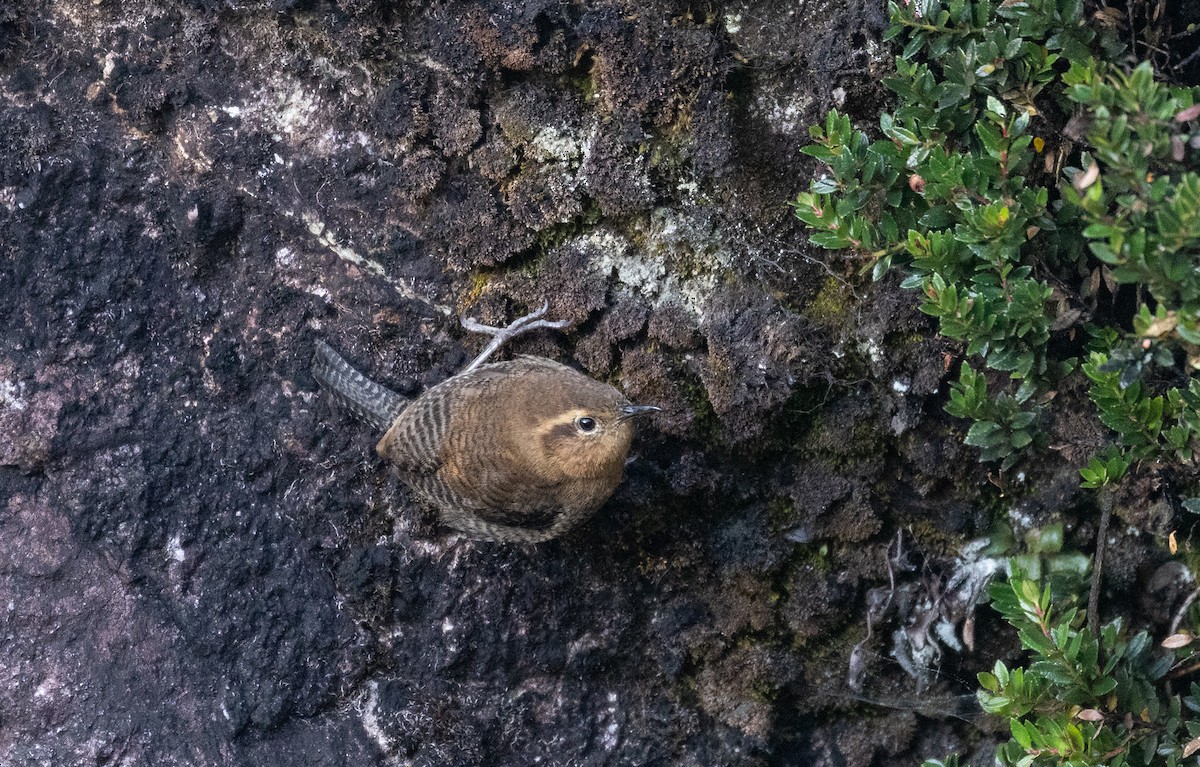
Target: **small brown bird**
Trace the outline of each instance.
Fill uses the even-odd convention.
[[[506,340],[538,327],[562,328],[566,323],[542,321],[547,306],[500,329],[464,320],[464,327],[495,336],[486,349],[463,371],[433,387],[412,402],[361,375],[327,345],[319,341],[313,367],[314,377],[345,405],[386,432],[375,449],[394,464],[401,479],[438,510],[443,523],[480,540],[533,543],[553,539],[589,518],[611,495],[621,480],[632,437],[631,419],[659,408],[632,404],[617,389],[544,357],[521,356],[511,361],[483,364]]]

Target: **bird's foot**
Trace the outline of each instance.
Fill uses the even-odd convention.
[[[461,322],[466,330],[492,335],[492,339],[484,349],[461,373],[470,372],[486,362],[490,357],[506,343],[516,337],[533,330],[542,328],[563,329],[569,324],[569,320],[549,321],[542,319],[548,310],[548,301],[545,301],[541,308],[515,320],[506,327],[501,328],[484,325],[473,319],[464,317]]]

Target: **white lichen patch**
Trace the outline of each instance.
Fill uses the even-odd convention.
[[[533,160],[545,163],[554,162],[575,164],[582,158],[584,151],[584,142],[576,131],[553,127],[545,127],[528,143],[528,151]]]
[[[169,541],[166,548],[167,561],[182,562],[186,559],[186,555],[181,542],[181,535],[177,532]]]
[[[863,48],[871,62],[884,65],[890,65],[891,58],[894,54],[890,46],[882,43],[877,39],[872,36],[868,36],[864,44]]]
[[[742,23],[742,15],[739,13],[726,13],[723,19],[726,32],[731,35],[736,35],[741,31]]]
[[[292,288],[318,298],[327,303],[332,300],[330,291],[320,283],[321,273],[302,264],[297,255],[292,249],[285,246],[277,251],[275,260],[278,275],[282,282]]]
[[[22,396],[22,387],[13,381],[0,381],[0,407],[6,408],[18,411],[23,411],[27,408],[28,402]]]
[[[1009,509],[1007,513],[1007,518],[1015,534],[1022,534],[1026,531],[1033,528],[1037,523],[1036,518],[1029,513],[1025,507],[1018,505]]]
[[[118,54],[114,51],[109,51],[105,53],[102,64],[102,76],[105,80],[109,79],[115,70],[118,59]]]
[[[274,104],[266,95],[260,103],[266,106],[256,114],[249,111],[253,108],[245,104],[240,107],[243,113],[259,119],[250,122],[258,122],[278,140],[290,144],[303,145],[306,152],[322,156],[332,155],[354,145],[362,146],[370,153],[374,150],[368,137],[360,131],[344,131],[334,127],[338,122],[339,115],[334,114],[333,105],[327,104],[316,95],[296,85],[290,91],[276,94]]]
[[[363,131],[346,129],[344,115],[339,106],[297,79],[278,73],[272,74],[238,99],[206,110],[211,122],[229,119],[236,121],[238,133],[267,133],[283,145],[302,146],[305,154],[329,157],[352,146],[361,146],[370,154],[375,154],[375,147],[369,136]]]
[[[614,751],[619,744],[619,736],[620,732],[619,717],[621,710],[619,703],[619,698],[616,693],[610,692],[606,695],[607,701],[605,716],[609,721],[605,726],[601,738],[601,745],[608,752]]]
[[[665,263],[649,257],[643,252],[633,252],[626,240],[608,231],[601,231],[584,236],[585,249],[595,254],[594,265],[603,272],[615,272],[619,282],[649,298],[655,298],[660,295],[666,276]]]
[[[296,253],[290,247],[284,246],[275,251],[275,262],[277,267],[281,269],[291,269],[296,266],[297,260]]]
[[[856,345],[859,352],[866,355],[873,365],[880,365],[885,359],[882,346],[874,339],[868,338]]]
[[[614,273],[620,283],[649,300],[651,305],[674,304],[692,313],[699,321],[703,321],[709,300],[723,278],[733,267],[734,258],[725,241],[722,230],[704,214],[692,214],[668,208],[660,208],[652,213],[649,224],[644,232],[645,246],[638,249],[633,248],[627,239],[608,230],[595,231],[581,238],[580,248],[593,254],[593,267],[606,273]]]
[[[276,132],[284,134],[295,134],[302,133],[308,127],[319,108],[318,101],[315,95],[305,92],[301,87],[295,87],[288,92],[277,95],[273,116],[275,120]]]
[[[808,115],[813,114],[813,99],[811,93],[800,91],[773,91],[768,89],[758,93],[750,106],[751,114],[766,122],[774,132],[786,135],[807,135],[808,123]]]
[[[714,222],[707,208],[697,208],[692,211],[684,211],[672,208],[663,207],[654,210],[651,214],[647,251],[660,253],[670,262],[687,265],[688,271],[695,272],[729,269],[733,266],[733,258],[728,246],[721,226]]]

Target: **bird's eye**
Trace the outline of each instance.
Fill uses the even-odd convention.
[[[579,429],[584,432],[587,433],[594,431],[597,425],[595,419],[588,417],[581,417],[576,420],[576,424]]]

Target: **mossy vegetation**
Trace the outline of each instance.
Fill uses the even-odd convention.
[[[805,316],[811,320],[827,328],[835,329],[844,326],[851,314],[850,292],[844,283],[831,276],[824,281],[821,288],[805,308]]]

